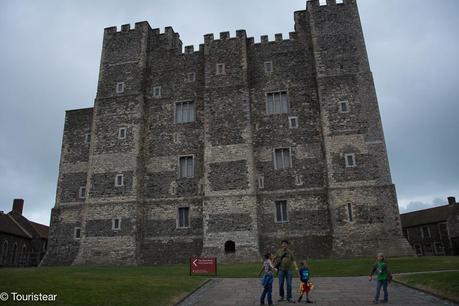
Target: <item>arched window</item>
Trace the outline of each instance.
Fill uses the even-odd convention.
[[[5,264],[7,263],[8,251],[8,242],[9,241],[5,240],[4,241],[2,244],[2,250],[0,258],[0,264]]]
[[[21,264],[23,265],[27,265],[27,247],[24,243],[22,247],[21,258]]]
[[[15,264],[17,256],[17,243],[15,243],[13,244],[12,253],[11,260],[11,264]]]
[[[235,253],[236,249],[235,242],[230,240],[228,241],[226,241],[224,246],[225,250],[225,254],[234,253]]]

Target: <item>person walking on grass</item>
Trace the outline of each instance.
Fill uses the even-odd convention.
[[[374,274],[376,274],[377,283],[376,290],[376,294],[373,303],[378,304],[379,302],[380,290],[383,289],[384,294],[384,298],[382,303],[388,303],[388,293],[387,289],[388,283],[392,280],[392,276],[387,264],[383,253],[378,253],[376,257],[377,260],[372,269],[369,276],[369,281],[373,280],[372,279]]]
[[[265,298],[267,298],[268,304],[271,306],[273,306],[272,295],[273,273],[275,271],[275,267],[273,266],[272,259],[273,258],[272,254],[268,252],[264,256],[264,260],[263,265],[259,274],[259,278],[262,274],[263,276],[261,283],[263,287],[263,291],[260,298],[260,305],[265,305]]]
[[[285,299],[284,282],[286,282],[287,290],[287,301],[290,303],[296,303],[292,299],[292,289],[293,267],[297,271],[299,270],[295,261],[293,252],[289,248],[289,242],[286,240],[282,240],[281,244],[281,248],[276,252],[275,260],[278,271],[279,287],[279,295],[280,297],[279,302],[284,301]]]

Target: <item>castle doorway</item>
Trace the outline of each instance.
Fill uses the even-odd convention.
[[[225,254],[228,254],[235,253],[236,248],[235,243],[234,241],[228,240],[230,241],[226,241],[224,246],[225,252]]]

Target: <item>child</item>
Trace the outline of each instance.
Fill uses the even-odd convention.
[[[267,252],[264,256],[265,260],[264,260],[262,268],[259,274],[260,277],[263,273],[262,284],[264,288],[260,298],[260,305],[265,305],[265,298],[267,295],[268,305],[273,306],[272,295],[273,273],[274,270],[276,270],[272,262],[272,254]]]
[[[301,282],[300,295],[298,301],[299,302],[301,302],[301,300],[304,294],[306,294],[306,303],[313,303],[309,298],[309,292],[312,286],[312,285],[309,280],[310,278],[310,272],[307,261],[305,261],[300,263],[299,275]]]
[[[384,294],[384,298],[383,303],[388,303],[388,297],[387,286],[389,281],[391,281],[392,276],[385,261],[384,254],[379,252],[377,255],[377,261],[374,265],[369,276],[369,280],[372,281],[372,277],[376,272],[377,278],[377,283],[376,294],[373,303],[375,304],[379,303],[379,298],[381,287],[383,288]]]

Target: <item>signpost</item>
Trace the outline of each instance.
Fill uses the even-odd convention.
[[[217,258],[213,257],[190,257],[190,276],[195,275],[212,275],[216,276],[217,274]]]

